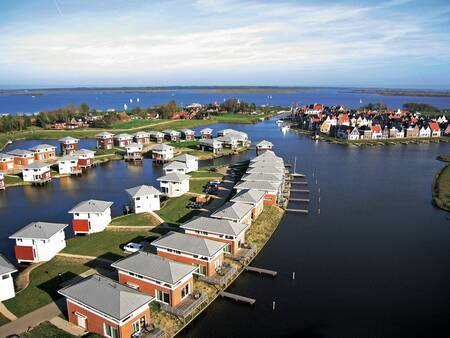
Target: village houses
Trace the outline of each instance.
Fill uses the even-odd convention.
[[[103,132],[96,135],[95,135],[97,142],[97,148],[105,150],[108,150],[113,148],[114,144],[113,140],[114,134],[107,132]]]
[[[150,212],[160,210],[160,198],[161,192],[152,186],[144,185],[139,186],[135,187],[125,190],[129,194],[132,205],[132,208],[136,214],[144,212]]]
[[[15,149],[8,152],[8,156],[9,155],[13,156],[14,162],[14,166],[16,167],[26,166],[33,163],[34,161],[34,153],[30,151],[26,150],[19,149]]]
[[[79,175],[83,172],[81,168],[78,164],[79,159],[75,156],[71,155],[66,155],[58,159],[58,172],[62,175]]]
[[[227,202],[211,214],[211,218],[216,218],[228,220],[238,223],[242,223],[244,224],[251,225],[252,221],[252,217],[253,207],[251,204],[242,203],[238,202]]]
[[[64,155],[73,155],[74,151],[78,150],[79,139],[71,137],[72,136],[67,136],[59,140],[60,144],[61,154]]]
[[[195,156],[187,154],[182,154],[174,158],[174,161],[177,162],[183,163],[186,167],[186,173],[199,170],[198,169],[198,158]]]
[[[201,137],[201,139],[212,139],[213,137],[213,130],[210,128],[205,128],[200,131]]]
[[[107,201],[95,200],[91,199],[78,203],[75,207],[68,211],[68,213],[73,214],[72,228],[75,235],[82,234],[88,234],[100,232],[106,229],[106,227],[111,221],[111,207],[114,202]]]
[[[216,139],[203,138],[199,140],[199,147],[201,151],[209,151],[213,152],[214,155],[218,155],[222,153],[223,149],[223,147],[222,142],[221,142]]]
[[[148,132],[142,131],[138,131],[133,135],[133,139],[135,143],[140,144],[146,144],[150,142],[150,135]]]
[[[51,145],[45,144],[40,144],[29,149],[34,153],[34,159],[37,161],[45,161],[52,160],[56,158],[56,147]]]
[[[167,162],[173,159],[174,155],[174,147],[164,144],[158,144],[152,148],[152,157],[155,162],[159,162],[162,163]]]
[[[37,161],[36,161],[22,168],[22,174],[24,182],[29,182],[33,184],[44,184],[48,182],[52,179],[51,172],[51,168],[50,164]]]
[[[131,143],[133,142],[133,136],[125,133],[121,133],[123,134],[114,135],[113,140],[115,146],[120,147],[125,147]]]
[[[0,153],[0,171],[5,172],[6,172],[10,171],[14,169],[14,159],[13,155],[8,154]]]
[[[189,191],[189,180],[190,176],[177,172],[172,172],[168,174],[161,177],[156,180],[160,182],[160,191],[169,198],[181,196]]]
[[[133,142],[133,143],[128,144],[126,147],[126,151],[124,159],[127,161],[139,161],[143,160],[143,144]]]

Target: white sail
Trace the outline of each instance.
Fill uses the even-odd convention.
[[[140,102],[140,98],[138,98],[135,100],[139,103]]]
[[[132,103],[133,103],[133,100],[130,98],[129,102]]]
[[[124,104],[124,110],[127,110],[128,108],[127,104]]]

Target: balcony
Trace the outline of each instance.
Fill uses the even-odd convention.
[[[124,159],[127,161],[139,161],[143,160],[143,156],[142,152],[138,152],[140,153],[129,153],[124,156]]]
[[[172,307],[169,305],[165,304],[161,306],[161,309],[180,318],[184,319],[192,314],[193,312],[204,304],[208,302],[208,298],[207,295],[200,292],[195,292],[189,295],[176,306]]]
[[[216,268],[216,273],[212,276],[199,276],[199,280],[203,281],[207,283],[220,286],[220,287],[225,286],[230,282],[234,275],[237,271],[237,269],[228,264],[224,263],[222,266],[217,269]]]
[[[233,254],[229,253],[225,253],[225,257],[229,258],[233,260],[238,261],[242,263],[248,263],[251,259],[255,257],[257,253],[257,247],[254,245],[241,245],[238,250],[237,253]]]

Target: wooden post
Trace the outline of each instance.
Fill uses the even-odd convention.
[[[272,308],[273,306],[273,312],[275,309],[275,302],[274,300],[272,306],[273,304]]]
[[[295,280],[295,272],[293,272],[292,275],[292,279]]]

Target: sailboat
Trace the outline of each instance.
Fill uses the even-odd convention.
[[[138,98],[135,100],[139,103],[140,102],[140,98]]]
[[[362,99],[360,99],[359,102],[361,105],[363,103]]]
[[[127,110],[128,107],[127,104],[124,104],[124,110]]]
[[[131,103],[133,103],[133,99],[130,98],[129,101]]]

